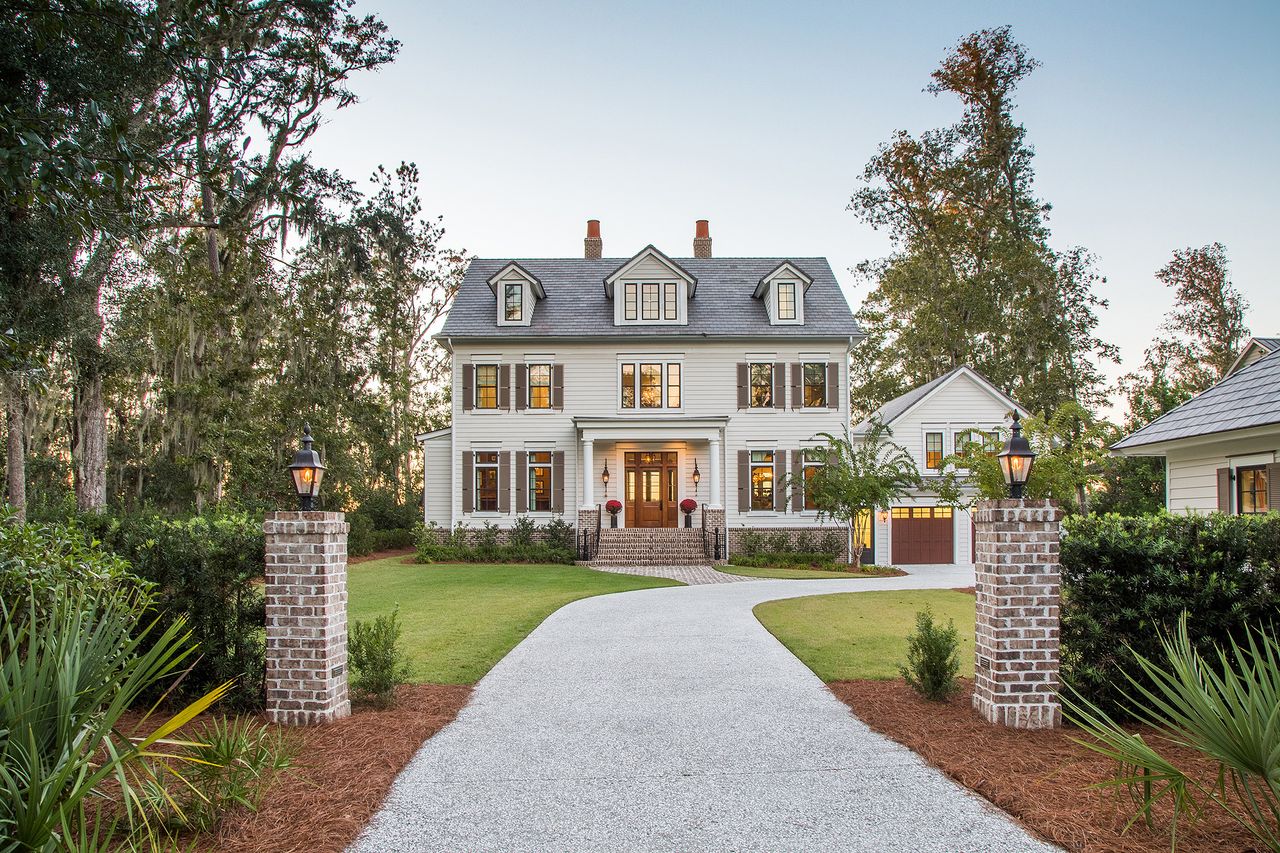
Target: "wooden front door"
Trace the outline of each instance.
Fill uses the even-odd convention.
[[[627,527],[676,527],[678,522],[677,471],[677,453],[673,451],[651,452],[637,452],[625,453],[625,523]]]

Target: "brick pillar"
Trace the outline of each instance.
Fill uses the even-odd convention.
[[[580,552],[584,546],[583,533],[595,534],[598,520],[603,511],[595,508],[580,508],[577,512],[577,533],[575,547],[575,559],[580,561],[582,556]],[[609,525],[606,520],[604,526]]]
[[[974,512],[976,543],[976,662],[973,705],[990,722],[1016,728],[1053,728],[1061,725],[1061,710],[1057,692],[1059,688],[1059,617],[1060,595],[1059,552],[1061,510],[1053,501],[1008,499],[979,502]]]
[[[713,563],[722,564],[727,563],[727,548],[726,511],[724,507],[710,507],[704,506],[702,510],[703,524],[708,536],[708,546],[711,551],[710,556]],[[719,559],[715,559],[715,533],[718,529],[719,533],[720,549]]]
[[[303,725],[328,722],[351,714],[347,683],[347,535],[349,528],[343,513],[306,511],[269,513],[263,525],[266,538],[266,707],[269,720],[280,724]]]

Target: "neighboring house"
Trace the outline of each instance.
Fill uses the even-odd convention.
[[[582,258],[476,259],[471,263],[437,340],[453,355],[451,428],[418,436],[425,452],[425,519],[444,528],[489,524],[508,529],[521,516],[544,522],[561,513],[582,530],[595,531],[598,509],[610,498],[625,506],[618,520],[624,531],[673,529],[683,522],[677,505],[687,497],[700,503],[691,533],[644,537],[607,532],[601,540],[625,541],[654,560],[678,557],[663,545],[691,535],[702,541],[701,526],[737,537],[747,528],[792,533],[817,526],[815,511],[797,487],[822,432],[838,434],[849,420],[848,367],[851,348],[864,337],[825,259],[809,257],[713,258],[706,221],[698,221],[692,258],[672,258],[651,245],[628,258],[602,258],[598,222],[591,221]]]
[[[1280,509],[1280,407],[1280,338],[1254,338],[1246,345],[1239,360],[1222,381],[1116,443],[1111,449],[1116,455],[1164,457],[1167,507],[1170,512],[1252,514]]]
[[[890,426],[892,441],[909,451],[926,482],[940,474],[942,459],[976,442],[994,452],[999,449],[999,435],[1015,408],[1024,417],[1028,412],[973,369],[963,365],[881,406],[870,418],[852,429],[854,439],[867,434],[873,417]],[[877,513],[869,546],[877,564],[973,563],[973,525],[968,511],[939,504],[936,495],[927,489],[911,494],[886,512]]]

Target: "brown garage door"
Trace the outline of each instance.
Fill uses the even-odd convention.
[[[954,562],[954,528],[951,507],[894,507],[892,511],[892,561],[899,565]]]

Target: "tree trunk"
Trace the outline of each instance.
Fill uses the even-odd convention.
[[[91,375],[80,377],[73,396],[73,470],[77,509],[82,512],[101,512],[106,506],[106,418],[101,375],[95,372]]]
[[[7,461],[6,465],[7,487],[7,500],[15,512],[15,521],[22,523],[26,517],[25,464],[25,398],[22,377],[12,373],[6,380]]]

